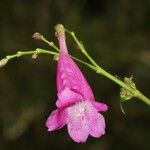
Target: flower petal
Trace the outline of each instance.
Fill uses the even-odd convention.
[[[108,106],[106,104],[94,101],[92,103],[97,110],[103,112],[107,111],[108,110]]]
[[[57,94],[58,96],[58,100],[56,101],[56,105],[59,109],[59,107],[64,107],[79,101],[83,99],[83,97],[79,94],[75,92],[74,92],[68,88],[66,87],[63,91]]]
[[[87,123],[82,121],[80,124],[80,127],[79,124],[77,122],[74,124],[70,123],[67,125],[68,131],[68,132],[70,136],[74,141],[78,143],[82,142],[82,143],[86,142],[87,139],[89,135],[89,129]]]
[[[99,113],[93,117],[92,116],[92,120],[91,118],[89,123],[91,124],[89,124],[90,128],[90,132],[89,132],[91,136],[98,138],[99,137],[105,134],[105,122],[104,117],[100,114]]]
[[[87,139],[89,135],[89,130],[88,121],[83,111],[83,114],[80,112],[82,108],[81,106],[80,108],[80,102],[76,104],[67,108],[68,112],[67,110],[68,116],[68,122],[67,126],[68,132],[70,136],[74,141],[78,143],[82,142],[82,143],[86,142]]]
[[[57,68],[57,87],[58,93],[62,91],[65,87],[67,87],[72,90],[81,95],[85,98],[84,99],[90,100],[94,100],[94,96],[92,90],[82,73],[79,68],[72,59],[67,53],[60,53]]]
[[[51,131],[56,130],[61,128],[66,124],[67,116],[65,112],[66,111],[62,109],[58,109],[56,110],[55,110],[51,113],[46,122],[46,125],[48,129],[48,131]]]
[[[84,101],[84,107],[86,107],[86,115],[85,115],[88,121],[89,130],[89,134],[94,137],[98,137],[97,138],[104,134],[105,134],[105,121],[103,116],[99,113],[98,114],[98,110],[88,101]]]

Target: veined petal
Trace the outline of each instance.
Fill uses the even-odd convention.
[[[58,109],[56,110],[55,110],[51,113],[46,122],[46,125],[48,129],[48,131],[51,131],[56,130],[61,128],[66,124],[67,116],[65,112],[66,111],[62,109]]]
[[[74,92],[68,88],[66,87],[63,91],[57,94],[58,96],[58,100],[56,102],[56,106],[59,107],[64,107],[79,101],[83,99],[83,97],[79,94],[75,92]]]
[[[85,108],[86,108],[85,115],[86,119],[87,117],[89,129],[89,134],[94,137],[98,137],[97,138],[104,134],[105,134],[105,121],[103,116],[99,113],[98,114],[98,110],[92,105],[93,104],[87,101],[83,101],[85,102],[83,103]]]
[[[82,106],[82,102],[81,101],[81,105],[80,102],[74,105],[67,108],[67,112],[68,116],[67,126],[68,132],[71,138],[75,141],[79,143],[82,142],[82,143],[86,142],[87,139],[89,135],[89,130],[88,121],[84,113],[85,109],[84,111],[84,106]]]
[[[97,113],[96,115],[95,113],[95,116],[91,118],[89,123],[90,129],[89,134],[90,132],[90,135],[97,138],[105,134],[105,122],[104,118],[101,114]]]
[[[75,142],[80,143],[81,142],[82,143],[86,142],[87,139],[89,135],[89,129],[87,123],[82,121],[80,124],[80,127],[79,124],[77,122],[73,123],[69,123],[67,126],[68,132],[70,136]]]

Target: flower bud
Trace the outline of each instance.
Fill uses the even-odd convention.
[[[4,58],[0,60],[0,67],[2,67],[6,65],[8,61],[8,59]]]
[[[37,53],[33,53],[32,58],[32,59],[36,59],[38,57]]]
[[[44,36],[37,32],[33,34],[32,38],[36,40],[41,40],[43,37]]]

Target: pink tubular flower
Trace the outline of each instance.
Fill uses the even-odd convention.
[[[56,35],[58,39],[60,48],[60,53],[58,61],[57,70],[57,87],[58,95],[57,93],[58,98],[56,102],[56,106],[59,107],[54,111],[53,111],[49,117],[46,122],[46,125],[48,129],[48,131],[51,131],[59,129],[67,125],[68,132],[70,136],[74,141],[79,143],[82,142],[86,142],[87,139],[89,135],[90,135],[97,138],[105,134],[105,122],[104,118],[99,112],[99,111],[103,112],[107,111],[108,108],[106,104],[97,102],[95,101],[94,96],[92,90],[81,72],[78,67],[69,55],[68,53],[66,44],[65,39],[64,27],[60,24],[56,26]]]

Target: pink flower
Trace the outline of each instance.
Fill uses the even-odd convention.
[[[59,108],[54,111],[53,111],[49,117],[46,122],[46,126],[48,127],[48,131],[51,131],[59,129],[67,125],[68,132],[70,136],[74,141],[79,143],[82,142],[86,142],[87,139],[89,135],[90,135],[97,138],[105,134],[105,122],[104,117],[98,112],[100,111],[105,112],[103,111],[107,111],[108,108],[106,104],[97,102],[95,101],[93,93],[85,78],[78,67],[69,55],[68,53],[66,44],[65,39],[65,35],[63,26],[59,24],[59,25],[56,26],[56,35],[58,39],[60,47],[60,53],[58,61],[57,70],[57,87],[58,95],[57,93],[58,98],[56,102],[56,106]]]

